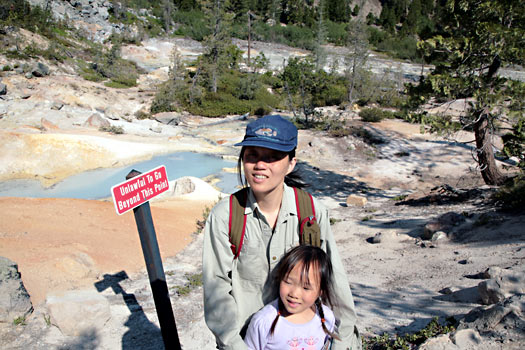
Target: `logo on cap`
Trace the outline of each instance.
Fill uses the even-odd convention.
[[[276,137],[277,135],[277,131],[270,128],[261,128],[257,130],[254,133],[261,136],[272,137]]]

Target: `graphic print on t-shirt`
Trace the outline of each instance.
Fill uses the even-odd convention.
[[[298,337],[294,337],[289,340],[286,342],[289,346],[289,350],[315,350],[316,348],[315,344],[317,344],[319,340],[318,338],[311,336],[310,337],[303,339]]]

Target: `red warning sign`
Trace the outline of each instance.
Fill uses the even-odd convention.
[[[132,178],[111,188],[112,195],[117,213],[120,215],[146,202],[169,189],[169,183],[166,171],[165,166],[161,166],[142,174]]]

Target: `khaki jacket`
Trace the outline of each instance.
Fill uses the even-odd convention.
[[[228,236],[229,204],[229,197],[224,198],[212,209],[205,226],[203,252],[203,275],[205,320],[209,328],[215,336],[219,349],[232,350],[246,350],[247,348],[240,334],[241,330],[248,325],[251,316],[265,305],[275,299],[278,295],[276,288],[272,287],[271,272],[288,249],[299,244],[298,222],[294,190],[285,184],[285,188],[281,207],[274,232],[258,209],[253,193],[249,192],[246,210],[247,218],[245,234],[241,252],[238,258],[234,260]],[[345,272],[333,236],[330,226],[328,211],[324,205],[314,198],[316,216],[321,229],[321,247],[330,256],[334,272],[334,287],[336,302],[333,312],[340,322],[339,333],[342,340],[334,343],[333,350],[349,349],[354,350],[361,349],[361,342],[356,326],[356,316],[353,299]]]

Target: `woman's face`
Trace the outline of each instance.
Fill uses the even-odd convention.
[[[284,182],[284,177],[294,169],[296,162],[296,158],[289,159],[288,153],[265,148],[252,146],[247,146],[243,155],[243,162],[244,174],[248,183],[256,195],[263,194],[268,194],[275,190],[280,188]]]

